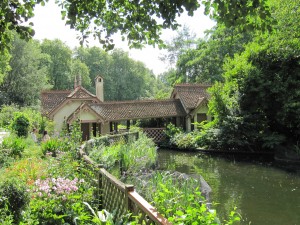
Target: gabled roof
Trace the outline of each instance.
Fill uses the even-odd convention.
[[[176,99],[170,99],[166,100],[145,100],[135,101],[113,102],[105,102],[97,104],[88,104],[99,116],[103,118],[107,121],[116,121],[134,119],[159,118],[166,117],[185,116],[186,114],[180,102],[180,100]]]
[[[65,104],[69,99],[74,99],[91,100],[95,102],[100,102],[100,100],[94,95],[81,86],[77,86],[73,91],[44,91],[41,93],[42,97],[42,113],[45,115],[49,115],[61,106]]]
[[[43,91],[41,94],[42,112],[42,114],[46,115],[54,109],[60,104],[64,101],[71,92],[72,91],[66,90],[63,91],[59,90],[61,91]]]
[[[68,98],[84,99],[87,98],[96,98],[96,95],[95,95],[91,93],[81,86],[77,86],[68,96]]]
[[[210,85],[198,84],[178,84],[176,85],[175,85],[174,89],[171,95],[171,98],[181,99],[180,100],[184,107],[186,111],[188,111],[192,109],[195,109],[201,101],[199,101],[203,98],[209,99],[209,96],[207,92],[207,88],[211,87]]]
[[[83,103],[71,114],[70,115],[67,119],[66,121],[67,123],[71,123],[78,118],[78,116],[82,111],[91,113],[95,115],[97,117],[99,117],[98,113],[93,110],[87,103]],[[104,119],[102,118],[98,118],[97,121],[104,121]]]

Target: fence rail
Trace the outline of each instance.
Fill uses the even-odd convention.
[[[94,141],[87,142],[80,147],[79,151],[80,155],[83,159],[94,171],[97,178],[97,193],[96,197],[102,209],[106,209],[107,211],[115,213],[115,219],[121,219],[122,217],[130,212],[134,216],[138,217],[138,224],[152,225],[156,224],[161,225],[172,225],[169,221],[161,215],[160,215],[156,209],[152,206],[141,196],[134,190],[134,186],[125,184],[116,178],[103,168],[101,168],[101,165],[97,165],[87,154],[85,149],[87,145],[94,145],[100,142],[94,140]],[[129,140],[127,137],[123,140]]]

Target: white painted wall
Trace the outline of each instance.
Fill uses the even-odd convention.
[[[60,108],[55,114],[53,118],[54,124],[55,124],[54,127],[55,132],[60,132],[62,129],[64,121],[81,105],[81,101],[77,101],[68,102],[64,107]]]

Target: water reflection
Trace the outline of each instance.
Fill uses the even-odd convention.
[[[240,159],[233,157],[226,158],[217,156],[212,156],[196,153],[187,153],[160,149],[158,152],[158,166],[163,169],[174,170],[196,176],[200,173],[209,184],[213,190],[212,198],[214,202],[219,203],[215,207],[222,220],[234,206],[237,206],[245,224],[271,225],[300,224],[300,178],[299,173],[290,173],[280,169],[271,166],[271,162],[258,160],[249,163],[249,159],[243,160],[244,156]]]

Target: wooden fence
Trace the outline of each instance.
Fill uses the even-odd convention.
[[[80,155],[87,164],[89,168],[93,169],[96,180],[94,178],[94,183],[97,188],[96,196],[98,203],[99,201],[100,208],[104,209],[115,214],[115,219],[119,220],[125,215],[129,213],[133,216],[138,218],[138,224],[152,225],[156,224],[163,225],[171,225],[171,223],[157,212],[157,210],[152,206],[142,197],[134,190],[134,186],[125,184],[120,181],[112,175],[99,165],[97,165],[94,161],[90,159],[86,153],[86,146],[93,145],[98,142],[94,140],[91,140],[81,146],[79,150]],[[125,139],[129,140],[129,136]]]
[[[155,143],[159,143],[163,142],[166,138],[165,130],[167,129],[163,128],[144,128],[143,131],[147,136],[148,137],[152,139]]]

